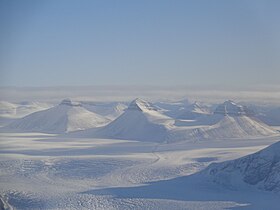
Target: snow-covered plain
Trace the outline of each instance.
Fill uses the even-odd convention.
[[[138,99],[132,103],[124,113],[108,125],[101,128],[102,132],[109,129],[112,135],[110,139],[93,137],[88,134],[94,134],[94,129],[62,135],[41,133],[7,133],[3,131],[0,135],[0,194],[2,202],[0,208],[5,204],[7,208],[24,209],[183,209],[278,209],[280,197],[279,192],[265,190],[256,185],[236,180],[230,181],[239,185],[226,185],[230,171],[222,171],[223,166],[230,162],[222,163],[254,153],[280,140],[280,136],[275,132],[270,132],[270,128],[257,121],[251,122],[251,118],[247,116],[220,116],[218,121],[207,125],[193,125],[207,132],[210,138],[188,138],[184,140],[176,141],[161,140],[162,135],[158,133],[157,139],[150,138],[153,132],[161,132],[162,127],[175,137],[189,128],[185,125],[178,126],[171,124],[177,120],[166,116],[157,107]],[[241,125],[248,131],[242,135],[237,128],[233,127],[240,135],[235,137],[224,135],[233,126]],[[250,131],[267,128],[266,135],[256,135]],[[218,176],[213,178],[205,172],[219,168]],[[133,127],[137,126],[138,122],[140,127],[133,133]],[[214,161],[217,165],[206,167]],[[271,158],[272,164],[277,159]],[[143,135],[147,131],[151,131],[147,135]],[[120,126],[123,132],[118,132]],[[129,137],[130,134],[132,139],[120,137]],[[246,128],[247,125],[256,126]],[[233,166],[240,167],[233,162]],[[272,175],[277,179],[277,174]],[[210,117],[208,112],[206,118]],[[113,138],[115,134],[117,138]]]

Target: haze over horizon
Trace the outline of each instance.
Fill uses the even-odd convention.
[[[230,87],[249,86],[278,86],[280,76],[280,38],[279,13],[280,1],[240,1],[130,1],[73,1],[59,0],[41,1],[29,0],[25,1],[14,0],[0,2],[0,25],[2,33],[0,35],[0,86],[38,86],[125,85],[186,86],[226,86]]]

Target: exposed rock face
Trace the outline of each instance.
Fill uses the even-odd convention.
[[[257,186],[257,188],[268,191],[280,192],[280,142],[278,142],[258,152],[235,160],[218,163],[214,163],[200,173],[206,174],[209,178],[218,183],[224,185],[232,187],[237,188],[244,183],[251,185]]]

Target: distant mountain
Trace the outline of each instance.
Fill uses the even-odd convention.
[[[18,107],[14,104],[9,102],[4,101],[0,101],[0,116],[11,116],[16,115],[16,107]]]
[[[239,105],[232,101],[226,101],[222,104],[218,105],[216,109],[212,115],[207,115],[201,116],[191,121],[176,121],[175,125],[180,126],[193,127],[193,130],[190,131],[190,138],[201,139],[220,139],[227,138],[225,139],[238,138],[250,138],[255,137],[275,135],[279,134],[279,132],[252,116],[251,115],[252,112],[246,107]]]
[[[257,114],[256,117],[257,118],[264,122],[265,123],[271,126],[280,126],[280,107],[278,107],[274,108],[268,109],[264,111]]]
[[[177,118],[182,112],[186,107],[190,106],[188,99],[184,99],[184,100],[169,102],[157,102],[153,104],[160,109],[159,111],[165,115],[166,115],[173,118]]]
[[[50,104],[37,102],[27,102],[13,103],[4,101],[0,101],[0,117],[13,118],[19,118],[25,116],[34,112],[44,110],[50,108],[51,106]]]
[[[113,120],[115,119],[122,114],[127,107],[128,106],[124,103],[116,102],[81,102],[82,106],[88,110],[110,119]]]
[[[98,138],[123,139],[128,140],[150,141],[161,142],[169,142],[189,140],[216,139],[253,138],[263,136],[268,136],[280,134],[279,132],[250,116],[248,116],[245,108],[232,102],[225,102],[215,110],[215,114],[201,114],[196,120],[186,120],[179,121],[162,114],[162,109],[146,101],[139,99],[135,99],[122,114],[110,123],[102,127],[79,132],[70,135],[77,137]],[[199,109],[192,109],[198,112],[202,111],[200,106]],[[195,104],[193,107],[198,108]]]
[[[220,114],[232,116],[244,116],[244,115],[248,116],[252,115],[252,111],[250,110],[245,106],[239,105],[233,101],[231,100],[227,100],[222,104],[218,105],[215,111],[214,110],[214,114]]]
[[[25,116],[34,112],[44,110],[49,108],[53,105],[50,104],[38,102],[27,102],[13,103],[5,101],[0,101],[0,127],[5,126],[10,123],[14,121],[14,120]]]
[[[203,115],[209,115],[211,113],[210,110],[207,106],[203,105],[200,103],[198,102],[196,102],[183,108],[178,111],[178,116],[177,114],[176,119],[180,119],[193,120]]]
[[[192,134],[193,137],[204,138],[218,139],[229,138],[248,138],[264,136],[269,136],[279,134],[277,131],[265,124],[247,116],[231,116],[228,115],[221,117],[219,121],[215,124],[210,126],[198,128],[193,131]]]
[[[83,130],[90,128],[102,126],[108,123],[109,120],[99,115],[89,111],[82,107],[80,103],[75,103],[68,99],[65,99],[58,105],[49,109],[33,113],[22,118],[15,120],[3,129],[24,132],[33,132],[56,133],[63,133],[72,131]]]
[[[237,189],[248,185],[257,187],[259,189],[269,191],[280,192],[280,142],[277,142],[266,148],[256,153],[234,160],[224,162],[220,163],[213,163],[200,173],[205,176],[212,181],[231,188]]]

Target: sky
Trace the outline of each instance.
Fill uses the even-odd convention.
[[[101,0],[74,0],[0,0],[0,86],[33,87],[59,86],[122,85],[189,86],[211,85],[220,87],[227,86],[237,87],[244,86],[271,86],[278,85],[280,81],[280,1],[276,0],[192,0],[134,0]]]

